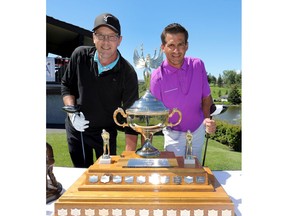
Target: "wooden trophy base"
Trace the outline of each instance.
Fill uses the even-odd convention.
[[[55,203],[55,216],[70,215],[85,215],[94,216],[123,215],[157,216],[161,215],[178,216],[183,215],[206,216],[210,215],[225,216],[234,216],[234,204],[214,176],[210,169],[206,167],[202,167],[196,157],[195,164],[184,164],[183,157],[175,157],[173,153],[169,152],[161,152],[159,158],[155,159],[144,159],[133,152],[127,151],[118,156],[111,156],[111,164],[99,164],[98,160],[83,173],[79,178]]]

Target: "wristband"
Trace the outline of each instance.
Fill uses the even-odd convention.
[[[78,105],[65,105],[67,106],[63,106],[62,109],[64,111],[68,113],[75,113],[80,111],[80,106]]]

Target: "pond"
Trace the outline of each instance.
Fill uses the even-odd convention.
[[[231,105],[229,106],[228,104],[228,109],[223,113],[212,118],[222,120],[227,122],[231,124],[241,125],[241,106],[235,106]]]

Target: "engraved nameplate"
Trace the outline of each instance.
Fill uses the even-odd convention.
[[[117,183],[121,183],[122,179],[122,177],[118,175],[114,176],[113,177],[113,182],[119,184]]]
[[[98,182],[98,176],[92,175],[94,176],[90,176],[89,179],[90,184],[91,183],[95,183]]]
[[[169,183],[170,179],[170,177],[168,176],[162,176],[160,177],[160,181],[162,184],[166,184]]]
[[[142,184],[146,182],[146,177],[144,176],[138,176],[136,181],[138,182],[136,183]]]
[[[110,176],[108,175],[103,175],[102,177],[101,175],[101,180],[99,180],[103,183],[108,183],[110,180]]]
[[[196,182],[199,183],[205,183],[205,177],[203,176],[196,176]]]
[[[134,179],[134,177],[132,176],[125,176],[125,182],[128,183],[133,183]]]
[[[142,168],[157,167],[171,167],[171,165],[169,163],[168,159],[137,159],[133,158],[135,159],[129,159],[128,162],[127,167],[133,168],[137,168],[142,167]]]
[[[189,184],[193,183],[193,176],[185,176],[184,179],[185,183]]]
[[[181,176],[174,176],[173,181],[175,184],[181,184],[182,180]]]

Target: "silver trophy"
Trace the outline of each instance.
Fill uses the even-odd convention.
[[[128,126],[138,132],[142,134],[145,140],[144,145],[135,152],[142,157],[148,158],[153,157],[157,157],[160,155],[160,151],[152,145],[152,138],[155,133],[161,131],[164,127],[168,126],[172,127],[177,125],[181,122],[182,118],[182,114],[179,110],[175,108],[171,111],[163,105],[163,103],[155,98],[151,93],[149,89],[150,86],[151,68],[156,68],[160,65],[163,60],[163,54],[161,50],[156,57],[156,50],[153,58],[150,58],[150,54],[144,59],[143,50],[143,44],[141,50],[142,52],[140,57],[136,49],[134,52],[134,62],[137,68],[144,68],[144,77],[146,88],[146,92],[139,100],[135,101],[133,105],[124,112],[123,108],[118,108],[114,113],[113,117],[116,124],[123,127]],[[168,122],[169,118],[173,116],[176,113],[178,113],[179,118],[177,122],[173,124]],[[120,124],[116,118],[119,113],[127,120],[127,123]]]

